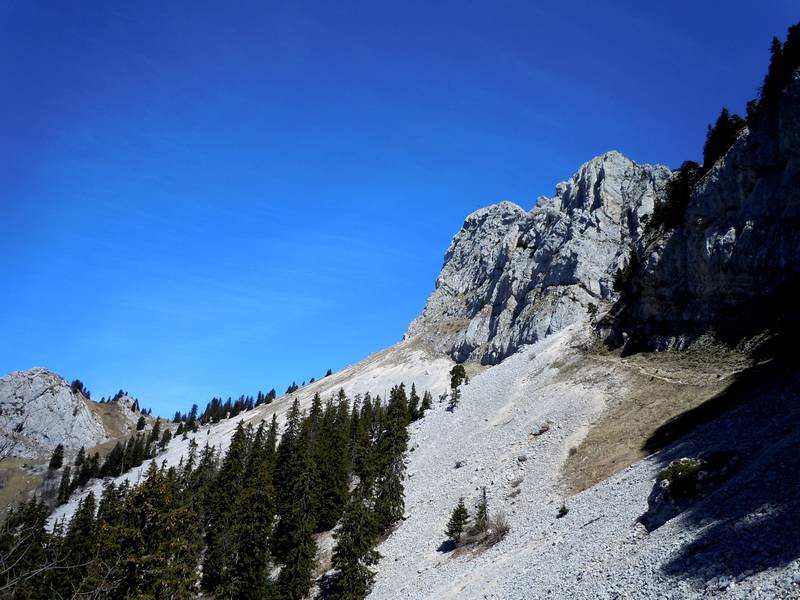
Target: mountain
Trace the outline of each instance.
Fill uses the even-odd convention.
[[[672,171],[662,166],[640,165],[613,151],[586,162],[569,181],[558,184],[554,198],[540,198],[529,213],[509,201],[478,210],[469,216],[449,247],[434,291],[421,314],[409,327],[405,338],[421,337],[438,353],[448,354],[456,361],[477,360],[484,364],[497,364],[523,346],[537,341],[585,318],[591,304],[595,308],[615,298],[612,282],[614,274],[628,257],[629,249],[642,235],[644,217],[651,213],[658,198],[662,196]]]
[[[72,387],[63,377],[44,368],[34,368],[27,371],[12,372],[0,379],[0,433],[14,445],[10,455],[32,459],[48,456],[59,443],[68,451],[92,447],[128,434],[134,430],[137,421],[141,414],[133,399],[123,395],[107,403],[101,404],[88,399],[83,391]]]
[[[794,297],[800,265],[798,222],[800,159],[800,73],[789,73],[777,92],[768,84],[746,123],[676,206],[674,185],[687,171],[636,163],[615,151],[592,159],[529,212],[507,201],[470,214],[448,248],[434,291],[399,343],[328,377],[233,417],[186,428],[151,459],[115,478],[89,480],[49,516],[50,525],[70,520],[90,491],[98,497],[109,481],[141,483],[152,463],[172,467],[194,461],[203,445],[224,453],[237,433],[275,418],[282,431],[295,399],[299,409],[311,412],[339,391],[355,401],[368,393],[386,398],[397,383],[433,393],[431,410],[408,425],[408,449],[403,457],[405,508],[381,538],[370,599],[654,598],[795,598],[800,596],[800,379],[794,355]],[[50,372],[39,370],[5,377],[4,426],[14,428],[24,414],[31,447],[45,449],[57,439],[75,446],[82,436],[110,436],[91,403]],[[447,539],[446,526],[460,500],[472,512],[485,501],[497,532],[506,522],[507,532],[459,544]],[[335,536],[330,530],[316,533],[318,592],[329,590]],[[453,402],[453,366],[462,364],[467,376]]]
[[[119,440],[123,440],[135,432],[137,422],[143,415],[148,427],[152,427],[155,419],[141,413],[136,402],[128,396],[120,396],[109,402],[99,403],[90,400],[81,386],[73,386],[58,374],[43,368],[34,368],[29,370],[13,372],[0,379],[0,512],[32,490],[49,491],[53,486],[47,464],[56,446],[61,445],[68,461],[75,457],[82,446],[88,451],[102,450]]]

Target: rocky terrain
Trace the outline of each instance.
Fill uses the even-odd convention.
[[[469,216],[447,251],[440,276],[423,312],[409,327],[406,338],[424,338],[437,352],[449,354],[456,361],[477,360],[485,364],[496,364],[519,349],[584,318],[592,305],[596,308],[615,297],[612,287],[613,274],[627,259],[631,246],[642,236],[643,217],[650,214],[658,198],[662,196],[671,172],[664,166],[640,165],[613,150],[584,164],[572,178],[557,185],[555,197],[538,199],[535,209],[528,212],[508,201],[479,210]]]
[[[92,408],[93,403],[80,392],[72,390],[69,383],[57,374],[42,368],[35,368],[27,371],[13,372],[0,379],[0,432],[15,444],[11,455],[30,458],[49,454],[58,443],[69,449],[76,450],[82,446],[95,446],[109,439],[102,420]]]

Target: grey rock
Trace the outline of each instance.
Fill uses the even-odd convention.
[[[109,439],[99,416],[91,410],[91,402],[79,393],[73,392],[66,380],[47,369],[35,368],[30,370],[14,372],[0,378],[0,437],[14,442],[11,455],[29,458],[46,455],[58,444],[63,444],[66,449],[77,449],[82,446],[91,447]]]
[[[437,352],[450,355],[456,361],[479,360],[485,364],[496,364],[520,348],[585,318],[590,304],[596,305],[615,298],[611,283],[614,273],[626,260],[631,246],[642,234],[644,217],[651,212],[657,197],[662,194],[671,173],[667,167],[637,164],[613,150],[589,161],[568,181],[558,184],[555,197],[539,199],[530,213],[510,202],[503,202],[477,211],[468,217],[450,245],[434,291],[421,314],[409,327],[405,338],[420,337]]]
[[[800,237],[796,234],[800,215],[800,76],[799,72],[777,103],[768,107],[751,130],[745,129],[731,148],[699,182],[686,210],[684,224],[671,231],[656,232],[643,241],[643,271],[637,282],[637,294],[614,307],[606,332],[612,345],[625,345],[629,350],[683,348],[709,330],[737,340],[774,325],[774,318],[792,313],[791,299],[800,279]]]

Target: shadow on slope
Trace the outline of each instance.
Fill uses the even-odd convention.
[[[664,466],[681,457],[731,450],[737,452],[739,464],[734,475],[718,489],[686,510],[682,516],[688,527],[696,532],[695,539],[675,552],[661,568],[666,575],[705,582],[718,577],[738,579],[771,568],[783,566],[800,557],[800,411],[800,377],[793,361],[783,352],[780,357],[758,365],[740,375],[728,389],[697,408],[688,411],[666,423],[647,440],[645,447],[652,451],[674,442],[661,456]]]

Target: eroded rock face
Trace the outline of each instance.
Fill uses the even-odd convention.
[[[588,307],[613,298],[612,276],[628,255],[629,249],[642,233],[642,217],[652,212],[656,198],[662,194],[671,173],[667,167],[637,164],[613,150],[588,162],[569,180],[558,184],[555,197],[539,199],[535,208],[529,212],[510,202],[503,202],[477,211],[469,216],[448,249],[440,276],[423,312],[409,327],[406,337],[420,336],[438,352],[448,354],[457,361],[472,360],[494,365],[520,348],[586,317]]]
[[[29,458],[46,455],[59,443],[70,449],[76,449],[82,446],[91,447],[108,439],[101,420],[90,408],[88,401],[81,394],[72,391],[68,382],[58,375],[46,369],[37,368],[26,371],[13,372],[0,379],[0,436],[16,441],[11,455]]]
[[[795,294],[800,283],[800,85],[799,73],[777,102],[766,109],[750,131],[745,130],[727,153],[698,184],[687,208],[684,224],[672,231],[662,233],[647,241],[643,254],[644,269],[635,283],[635,291],[616,308],[609,340],[613,346],[624,344],[631,350],[682,348],[707,331],[733,340],[776,325],[773,319],[796,313]],[[779,329],[786,329],[786,322],[778,324]]]

